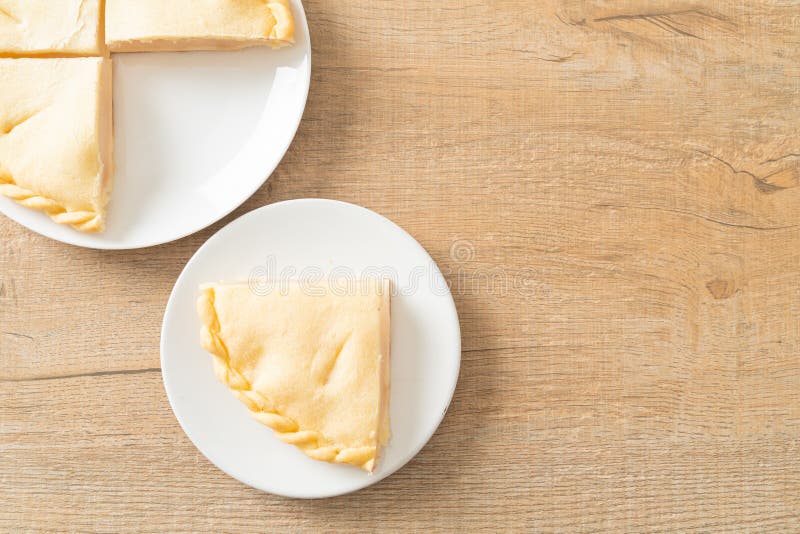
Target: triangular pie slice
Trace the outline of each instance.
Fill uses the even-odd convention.
[[[44,211],[56,222],[87,232],[103,231],[105,222],[105,208],[111,188],[112,170],[112,129],[111,60],[104,58],[37,59],[0,59],[0,193],[29,208]]]
[[[8,57],[53,56],[99,56],[105,52],[105,45],[102,38],[100,26],[101,13],[99,0],[1,0],[0,5],[0,56]]]
[[[334,285],[293,282],[276,283],[273,287],[243,283],[203,285],[197,308],[202,322],[202,345],[213,357],[216,375],[248,408],[255,419],[273,429],[278,438],[296,446],[313,459],[329,462],[351,464],[371,472],[375,466],[380,448],[389,438],[390,286],[388,280],[366,279],[346,291]]]
[[[106,42],[111,52],[135,52],[236,49],[262,45],[280,47],[293,42],[294,22],[288,0],[106,0]]]

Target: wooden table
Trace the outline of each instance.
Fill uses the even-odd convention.
[[[795,1],[407,0],[306,0],[314,51],[313,85],[304,120],[288,154],[267,185],[225,221],[177,243],[140,251],[106,252],[79,249],[42,238],[3,218],[0,227],[0,530],[299,531],[375,530],[442,531],[800,531],[800,4]],[[362,204],[393,219],[421,241],[451,279],[463,329],[463,371],[451,409],[436,435],[415,460],[389,479],[351,496],[310,502],[278,498],[248,488],[215,469],[189,442],[170,410],[159,371],[159,333],[164,306],[175,279],[192,253],[227,222],[263,204],[300,197],[329,197]]]

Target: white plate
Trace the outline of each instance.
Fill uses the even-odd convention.
[[[164,383],[171,405],[183,429],[200,451],[222,470],[246,484],[265,491],[290,497],[315,498],[344,494],[378,482],[407,463],[431,437],[441,421],[453,395],[460,366],[461,339],[457,314],[447,283],[429,255],[409,234],[387,219],[365,208],[330,200],[306,199],[278,203],[260,208],[231,223],[206,242],[190,260],[177,281],[166,308],[161,339],[161,360]],[[391,438],[372,476],[354,467],[313,461],[294,447],[277,440],[270,429],[253,420],[246,409],[214,375],[211,358],[199,345],[200,324],[195,307],[199,285],[205,282],[295,278],[311,273],[310,268],[338,280],[365,274],[367,269],[393,277],[396,292],[392,300]]]
[[[0,198],[0,212],[38,233],[69,244],[101,249],[128,249],[145,247],[176,240],[200,230],[222,218],[246,200],[263,184],[279,163],[292,141],[304,110],[309,89],[311,53],[308,28],[301,0],[292,0],[296,26],[295,45],[283,49],[255,48],[232,52],[205,52],[118,54],[113,55],[114,80],[115,184],[109,206],[107,228],[103,234],[84,234],[54,223],[44,214],[27,209],[6,198]]]

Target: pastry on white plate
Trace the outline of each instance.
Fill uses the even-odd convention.
[[[1,0],[0,5],[0,56],[8,57],[53,56],[101,56],[105,50],[100,28],[100,0]]]
[[[0,193],[31,209],[43,211],[58,223],[72,226],[79,231],[95,232],[104,230],[106,204],[111,190],[113,169],[112,86],[111,61],[105,58],[89,57],[83,58],[39,59],[0,59]]]
[[[111,52],[134,52],[236,49],[262,45],[278,47],[293,43],[294,21],[288,0],[106,0],[106,42]]]
[[[354,465],[371,472],[374,468],[381,448],[389,438],[390,324],[390,285],[388,280],[364,279],[353,291],[338,291],[326,284],[312,286],[298,282],[278,284],[270,291],[262,291],[245,283],[208,284],[201,287],[198,310],[202,325],[202,345],[213,357],[215,374],[245,405],[256,420],[273,429],[278,439],[296,446],[313,459]]]

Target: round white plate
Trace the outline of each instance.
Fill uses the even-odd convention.
[[[292,0],[296,43],[283,49],[255,48],[232,52],[204,52],[117,54],[113,55],[114,85],[115,175],[113,192],[108,208],[107,230],[101,234],[85,234],[52,222],[46,215],[23,207],[6,198],[0,198],[0,212],[38,233],[69,244],[100,249],[129,249],[151,246],[179,239],[202,229],[227,215],[253,194],[276,168],[292,141],[304,111],[310,82],[311,49],[307,23],[300,0]]]
[[[166,309],[161,336],[161,360],[164,383],[171,405],[184,431],[203,454],[220,469],[244,483],[267,492],[299,498],[319,498],[347,493],[378,482],[404,465],[425,445],[440,423],[451,400],[458,377],[461,352],[460,329],[456,309],[446,281],[430,256],[410,235],[389,220],[365,208],[332,200],[304,199],[273,204],[254,211],[234,221],[208,240],[193,256],[176,282]],[[391,437],[372,476],[352,466],[327,464],[310,459],[297,448],[279,441],[270,429],[253,420],[246,409],[214,375],[211,356],[200,347],[200,325],[195,306],[199,285],[205,282],[295,279],[316,274],[342,281],[370,273],[392,277],[394,285],[391,314]]]

